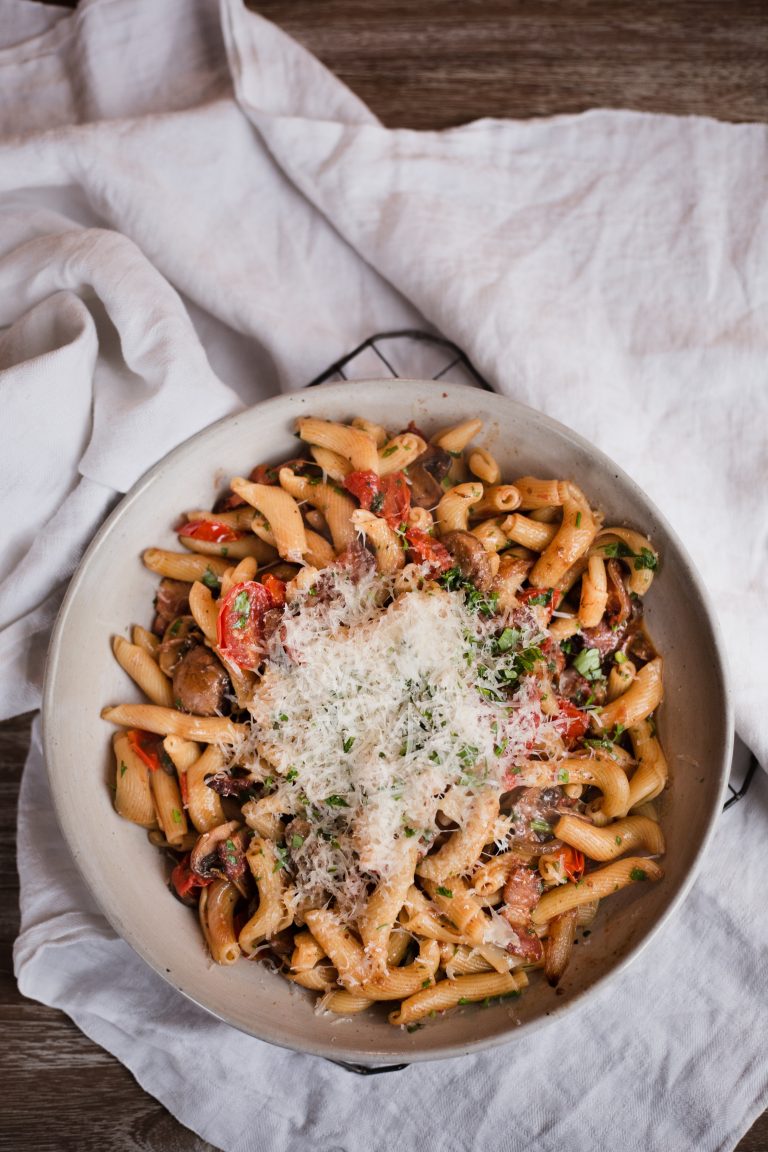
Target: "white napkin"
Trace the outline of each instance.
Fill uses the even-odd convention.
[[[715,598],[730,651],[741,734],[767,762],[768,738],[761,723],[766,458],[766,133],[763,127],[608,112],[525,123],[484,121],[446,133],[389,132],[305,51],[237,1],[179,0],[85,0],[73,15],[16,0],[0,0],[0,309],[4,554],[0,571],[0,684],[3,716],[37,706],[44,646],[64,584],[95,527],[119,493],[172,445],[237,405],[303,383],[374,331],[432,323],[462,346],[497,388],[561,418],[614,456],[665,510],[696,559]],[[627,1149],[727,1149],[768,1102],[763,1036],[768,1019],[765,966],[768,926],[759,920],[768,784],[762,774],[746,801],[725,815],[699,880],[682,911],[618,982],[581,1011],[518,1046],[363,1081],[324,1061],[276,1050],[228,1029],[178,997],[111,932],[84,891],[55,826],[36,733],[22,788],[19,829],[23,925],[14,958],[22,992],[65,1010],[185,1123],[222,1149],[291,1149],[310,1137],[320,1149],[594,1147],[621,1140]],[[204,1068],[186,1059],[195,1043],[206,1046]]]

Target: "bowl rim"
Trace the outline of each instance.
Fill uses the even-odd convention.
[[[360,388],[438,386],[451,396],[477,396],[477,386],[411,378],[330,382],[275,395],[216,420],[175,446],[139,477],[108,514],[84,552],[72,576],[58,612],[47,652],[41,705],[42,739],[45,765],[57,821],[74,862],[87,889],[111,927],[167,984],[202,1010],[227,1025],[263,1041],[288,1050],[323,1057],[333,1062],[371,1068],[453,1058],[490,1050],[511,1042],[517,1036],[529,1036],[539,1029],[583,1007],[586,1002],[622,973],[646,948],[676,912],[694,884],[723,807],[734,744],[734,709],[730,674],[721,628],[709,593],[691,557],[674,528],[643,489],[613,459],[579,433],[554,418],[501,392],[484,392],[512,414],[519,413],[528,423],[532,420],[586,454],[604,470],[608,467],[624,488],[649,509],[686,568],[711,636],[716,665],[713,671],[720,691],[723,714],[723,753],[718,769],[721,780],[690,866],[659,916],[610,968],[563,1003],[554,1003],[547,1013],[508,1028],[495,1035],[462,1042],[445,1043],[429,1050],[396,1051],[383,1045],[362,1054],[358,1049],[345,1049],[343,1043],[293,1043],[282,1040],[278,1027],[258,1032],[208,1006],[198,996],[178,983],[104,900],[90,878],[80,851],[76,828],[64,819],[59,798],[61,779],[52,768],[56,755],[54,738],[47,722],[57,692],[57,675],[62,653],[62,635],[92,558],[124,514],[178,458],[194,451],[199,442],[257,410],[287,407],[287,419],[291,418],[291,406],[305,403],[308,396],[348,395],[350,383]]]

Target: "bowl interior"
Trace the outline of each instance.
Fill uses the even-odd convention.
[[[698,579],[675,536],[645,496],[611,461],[563,426],[506,398],[455,385],[392,380],[329,385],[273,399],[212,426],[172,452],[143,478],[118,507],[93,542],[70,586],[51,646],[44,701],[45,748],[54,799],[62,829],[84,877],[113,926],[153,968],[190,998],[232,1025],[283,1046],[371,1064],[449,1056],[514,1038],[561,1013],[635,954],[683,896],[722,802],[730,757],[732,722],[715,628]],[[172,898],[165,888],[165,864],[142,830],[117,817],[111,802],[111,726],[99,718],[102,706],[141,698],[111,655],[110,639],[136,623],[150,626],[156,577],[142,566],[140,555],[147,546],[176,547],[172,525],[186,508],[209,507],[231,475],[246,474],[257,462],[275,462],[295,455],[294,420],[303,413],[342,421],[360,413],[395,430],[412,420],[428,432],[477,414],[486,424],[479,440],[497,456],[505,479],[527,474],[573,478],[610,522],[630,525],[649,534],[662,553],[662,566],[646,602],[647,625],[665,661],[666,696],[658,719],[672,782],[662,800],[662,820],[668,840],[664,879],[657,887],[639,886],[604,903],[586,947],[577,948],[557,994],[536,977],[521,998],[486,1010],[466,1008],[429,1022],[429,1026],[411,1034],[388,1025],[383,1014],[343,1018],[315,1016],[311,995],[251,962],[216,968],[206,955],[195,915]]]

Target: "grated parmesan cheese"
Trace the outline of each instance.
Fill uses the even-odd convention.
[[[335,899],[343,915],[354,918],[366,900],[372,883],[389,876],[398,863],[400,842],[417,836],[426,849],[440,831],[436,815],[449,788],[468,798],[481,789],[507,790],[509,766],[536,746],[563,749],[555,725],[542,713],[537,682],[529,670],[545,637],[531,614],[530,626],[516,626],[502,651],[497,638],[507,622],[502,615],[487,619],[467,606],[463,595],[432,584],[392,599],[392,580],[372,572],[356,580],[342,569],[328,569],[321,595],[314,588],[302,593],[287,607],[282,626],[270,640],[263,675],[251,705],[254,752],[266,762],[283,813],[293,814],[303,834],[285,839],[296,907],[319,906]],[[494,940],[503,945],[510,930],[494,919]],[[451,803],[452,813],[472,807]]]

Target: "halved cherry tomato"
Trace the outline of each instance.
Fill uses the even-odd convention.
[[[371,470],[358,470],[348,473],[344,480],[344,486],[359,502],[362,508],[376,513],[380,512],[383,505],[383,499],[380,486],[380,479],[376,473]]]
[[[411,503],[410,489],[403,471],[397,471],[382,477],[370,470],[351,471],[345,478],[344,485],[358,500],[362,508],[382,517],[394,528],[407,521]]]
[[[532,587],[520,591],[516,593],[518,600],[532,606],[540,606],[545,608],[547,613],[547,621],[551,620],[553,613],[557,608],[562,598],[562,593],[557,589],[549,589]]]
[[[152,771],[157,771],[161,769],[159,753],[162,746],[162,737],[144,730],[136,729],[129,729],[126,734],[130,747],[135,753],[147,766]]]
[[[446,571],[452,567],[454,563],[453,558],[444,545],[424,531],[415,527],[409,527],[405,534],[411,555],[412,562],[431,565],[429,575],[433,577]]]
[[[551,855],[560,862],[564,875],[571,881],[575,882],[581,879],[584,871],[585,861],[583,853],[569,845],[564,845]]]
[[[264,616],[268,610],[277,607],[275,599],[269,590],[261,583],[251,581],[235,585],[222,601],[217,620],[217,643],[222,656],[242,669],[255,670],[264,659]]]
[[[252,482],[272,486],[278,485],[279,481],[279,467],[260,464],[254,467],[249,475],[248,479]]]
[[[589,714],[566,699],[558,697],[559,714],[555,724],[567,746],[571,747],[584,737],[589,729]]]
[[[211,883],[213,878],[207,879],[199,876],[190,869],[190,853],[187,853],[172,871],[170,879],[171,884],[178,898],[185,903],[192,903],[196,889],[205,887]]]
[[[233,542],[242,538],[243,534],[225,523],[218,521],[209,521],[199,520],[186,523],[178,531],[178,535],[207,542],[224,544]]]
[[[380,488],[383,499],[381,514],[390,526],[395,528],[407,521],[411,505],[411,493],[403,471],[397,471],[380,478]]]
[[[285,604],[286,600],[286,582],[268,572],[262,577],[261,581],[263,585],[270,593],[276,605],[281,606]]]

